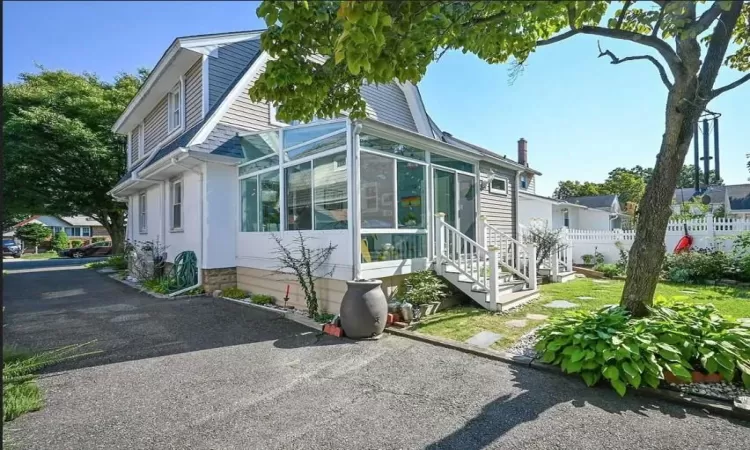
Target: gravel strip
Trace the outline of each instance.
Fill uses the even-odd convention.
[[[669,386],[671,389],[690,394],[731,401],[740,396],[749,396],[750,392],[740,384],[729,383],[725,381],[717,383],[700,383],[680,384],[670,383]]]
[[[538,356],[537,351],[533,348],[537,341],[538,341],[538,337],[536,335],[536,329],[535,329],[524,335],[510,347],[505,351],[507,352],[516,355],[524,356],[533,358]]]

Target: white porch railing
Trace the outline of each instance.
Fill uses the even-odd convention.
[[[536,245],[532,244],[526,244],[513,238],[509,235],[491,225],[484,216],[480,216],[478,230],[480,242],[483,242],[487,248],[497,248],[499,264],[526,282],[530,289],[537,289],[537,268],[536,264],[537,252]]]
[[[496,311],[498,287],[498,275],[497,252],[489,250],[445,222],[445,213],[438,213],[436,222],[437,226],[436,233],[436,246],[435,251],[437,273],[443,274],[443,264],[447,262],[453,266],[462,274],[470,278],[480,287],[484,289],[489,293],[490,309]]]
[[[560,240],[561,244],[542,262],[542,266],[550,268],[550,274],[555,281],[562,273],[573,272],[573,249],[568,228],[560,228]],[[519,224],[519,233],[522,237],[529,233],[529,229],[525,225]]]

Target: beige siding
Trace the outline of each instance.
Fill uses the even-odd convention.
[[[374,119],[412,131],[417,131],[411,111],[409,107],[403,90],[394,83],[374,85],[366,85],[362,86],[361,91],[362,96],[367,104],[367,114]]]
[[[186,124],[185,129],[188,130],[202,120],[202,60],[199,59],[186,73],[185,78],[185,120]]]
[[[139,159],[140,155],[140,143],[141,125],[137,125],[131,133],[131,164],[135,163]]]
[[[167,96],[166,95],[146,117],[144,120],[144,155],[149,153],[155,149],[156,145],[162,142],[168,135],[167,126]]]
[[[294,276],[282,276],[270,271],[237,266],[237,287],[255,294],[266,294],[274,297],[276,304],[283,305],[287,285],[290,285],[289,300],[286,306],[293,306],[298,309],[307,310],[304,294]],[[319,311],[338,315],[340,305],[347,288],[346,282],[341,280],[327,279],[320,279],[315,282],[319,303]]]
[[[270,128],[269,115],[268,103],[257,103],[250,100],[248,91],[250,86],[256,81],[258,76],[264,71],[260,69],[244,88],[241,93],[224,115],[221,122],[226,124],[253,131],[266,129]]]
[[[536,176],[533,174],[527,173],[527,176],[528,182],[526,191],[533,194],[535,193],[535,184]]]
[[[481,184],[485,186],[480,192],[480,215],[486,216],[490,224],[498,228],[505,233],[513,236],[515,227],[516,220],[514,215],[515,189],[515,172],[511,170],[497,166],[484,162],[480,163],[480,174]],[[496,176],[507,178],[508,182],[508,194],[502,194],[490,193],[488,180],[493,172]]]

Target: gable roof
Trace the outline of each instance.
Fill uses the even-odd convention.
[[[612,206],[617,196],[616,194],[609,194],[605,195],[589,196],[573,197],[569,197],[565,199],[566,202],[586,206],[590,208],[608,208]]]
[[[162,76],[185,52],[192,53],[192,57],[185,56],[185,58],[197,58],[201,53],[208,54],[213,46],[234,42],[245,39],[251,39],[259,35],[263,30],[250,30],[245,31],[186,36],[176,38],[163,54],[134,97],[112,127],[112,131],[116,133],[123,133],[129,130],[125,126],[126,122],[148,97],[147,94],[153,89],[160,84]],[[171,86],[175,83],[171,80],[168,85]]]

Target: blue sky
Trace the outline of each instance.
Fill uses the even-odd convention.
[[[598,59],[596,37],[578,36],[557,44],[541,48],[530,58],[528,67],[513,85],[508,85],[507,66],[488,64],[471,55],[449,53],[431,67],[419,86],[429,113],[440,126],[454,135],[516,159],[516,140],[522,137],[528,139],[530,165],[545,174],[537,181],[537,193],[551,194],[559,180],[602,181],[614,167],[653,166],[663,130],[666,92],[654,67],[643,60],[611,66],[604,58]],[[3,82],[15,81],[20,72],[35,71],[35,62],[52,69],[65,69],[76,72],[89,71],[109,79],[121,71],[133,72],[139,67],[152,67],[176,36],[262,28],[263,24],[255,15],[256,2],[3,2]],[[744,183],[748,177],[745,154],[750,152],[750,82],[712,101],[708,108],[721,113],[721,173],[726,183]],[[621,57],[645,53],[639,45],[603,40],[602,45]],[[717,86],[735,80],[739,73],[723,68]]]

